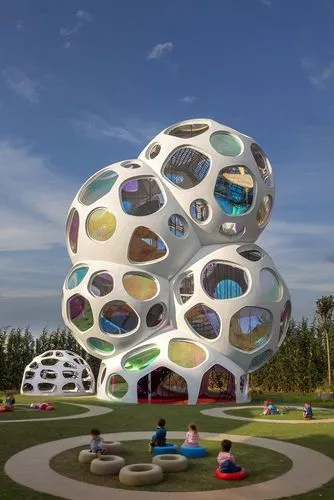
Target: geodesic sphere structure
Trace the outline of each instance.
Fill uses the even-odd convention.
[[[62,350],[50,350],[35,357],[30,364],[26,366],[23,376],[21,387],[21,394],[34,396],[51,395],[55,396],[84,395],[90,395],[95,393],[95,379],[91,369],[87,362],[77,354],[70,351]]]
[[[270,220],[274,201],[274,185],[271,165],[265,153],[254,140],[230,128],[208,119],[197,119],[182,122],[168,128],[156,136],[141,153],[139,158],[110,165],[93,175],[82,187],[70,207],[67,222],[67,246],[73,265],[64,283],[62,311],[64,320],[81,346],[102,360],[97,389],[99,398],[128,402],[163,402],[183,399],[194,405],[198,401],[248,401],[248,374],[261,366],[273,356],[283,341],[291,313],[290,295],[269,254],[254,243]]]

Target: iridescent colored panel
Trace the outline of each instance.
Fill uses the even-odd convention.
[[[92,310],[89,301],[84,297],[78,294],[76,294],[68,300],[67,307],[67,312],[70,322],[81,331],[85,331],[91,328],[94,322]]]
[[[164,320],[166,315],[166,309],[164,305],[165,304],[159,303],[154,305],[149,309],[149,310],[146,317],[146,323],[148,327],[156,327],[160,325]]]
[[[209,208],[208,204],[205,200],[201,199],[197,199],[192,202],[190,206],[190,213],[193,219],[198,222],[204,222],[209,216]]]
[[[214,299],[224,300],[225,299],[232,299],[240,297],[246,293],[248,288],[248,281],[247,276],[244,270],[238,267],[219,261],[212,261],[204,268],[202,276],[202,284],[204,289],[209,296]]]
[[[209,129],[209,125],[208,124],[200,123],[192,123],[188,124],[179,125],[173,128],[166,132],[166,134],[176,137],[184,139],[187,138],[191,138],[199,135],[205,132]]]
[[[291,316],[291,312],[292,310],[291,306],[291,302],[288,300],[285,305],[281,314],[280,321],[280,322],[279,342],[282,343],[286,334]]]
[[[95,240],[100,241],[105,241],[109,239],[114,233],[116,228],[116,219],[114,215],[109,211],[103,208],[100,208],[95,210],[88,216],[87,221],[87,232],[90,237]]]
[[[242,152],[243,146],[241,140],[236,136],[228,132],[217,132],[212,134],[210,138],[210,142],[213,148],[220,154],[227,156],[238,156]]]
[[[185,368],[194,368],[198,366],[203,363],[206,359],[206,354],[204,350],[196,344],[187,341],[179,340],[171,340],[168,347],[168,356],[170,360],[179,366]]]
[[[230,166],[221,170],[218,176],[214,189],[214,195],[218,204],[225,214],[235,216],[240,215],[248,212],[252,206],[254,194],[254,183],[253,178],[248,168],[244,166]]]
[[[137,353],[129,357],[124,364],[124,368],[129,371],[139,371],[144,369],[148,367],[158,357],[160,353],[160,349],[157,347],[153,347],[151,348]]]
[[[117,173],[111,170],[109,170],[104,172],[97,176],[93,179],[84,187],[79,195],[79,201],[85,205],[89,206],[98,200],[109,192],[115,183],[118,177]]]
[[[122,184],[120,193],[122,206],[123,209],[127,214],[135,216],[146,216],[157,212],[165,203],[163,194],[160,189],[156,181],[153,177],[140,177],[138,178],[133,178]]]
[[[245,229],[245,225],[238,223],[223,223],[220,228],[219,232],[224,235],[232,238],[236,236],[240,236],[244,233]]]
[[[137,327],[138,323],[138,317],[134,310],[127,304],[122,301],[113,301],[104,305],[100,314],[99,324],[102,331],[109,334],[115,335],[119,335],[126,334],[132,331]]]
[[[124,378],[121,375],[117,374],[113,374],[109,377],[108,384],[108,391],[111,396],[115,398],[120,399],[124,397],[127,394],[128,390],[128,384]]]
[[[221,324],[220,319],[217,313],[209,307],[203,304],[197,304],[185,313],[185,318],[192,330],[193,330],[199,335],[209,340],[215,340],[219,336],[220,332]]]
[[[167,253],[167,249],[165,244],[159,236],[149,229],[143,226],[137,227],[132,236],[129,245],[128,257],[131,262],[147,262],[157,260],[163,258]]]
[[[267,157],[264,152],[257,144],[253,143],[251,146],[251,150],[259,171],[261,176],[263,180],[269,187],[273,187],[272,173],[271,166]]]
[[[177,214],[174,214],[169,217],[168,224],[170,230],[172,234],[173,234],[177,237],[183,238],[185,235],[187,227],[188,226],[186,221],[182,216]]]
[[[244,307],[232,316],[230,324],[229,337],[230,344],[235,347],[244,351],[249,352],[262,347],[268,340],[271,332],[272,318],[271,313],[266,309],[255,307]]]
[[[70,275],[68,278],[67,283],[67,287],[68,289],[72,289],[78,286],[82,281],[86,275],[88,271],[88,267],[87,266],[83,266],[83,267],[76,268]]]
[[[192,272],[189,272],[181,279],[179,287],[179,291],[181,302],[184,303],[188,301],[192,296],[194,293],[194,276]]]
[[[76,209],[72,209],[69,215],[67,223],[68,231],[68,235],[70,247],[73,253],[76,253],[77,251],[78,234],[79,230],[79,215]]]
[[[273,355],[273,351],[269,349],[254,357],[251,362],[248,371],[250,372],[255,370],[267,362]]]
[[[145,273],[139,272],[132,272],[126,273],[123,277],[123,285],[128,294],[133,298],[139,300],[148,300],[153,298],[158,292],[158,288],[157,283],[154,277]]]
[[[100,297],[105,296],[110,293],[113,289],[113,278],[109,273],[105,272],[101,272],[95,274],[91,279],[88,288],[90,292],[93,296]]]
[[[274,273],[274,272],[269,269],[262,269],[260,273],[260,284],[261,288],[266,298],[272,301],[277,301],[281,299],[282,293],[282,288],[280,284],[278,279]]]
[[[262,256],[262,254],[260,250],[252,249],[248,249],[244,247],[240,247],[242,248],[238,248],[237,251],[241,256],[247,260],[255,262],[261,260]]]
[[[173,184],[183,189],[190,189],[199,184],[206,176],[210,167],[210,161],[209,157],[199,151],[189,147],[182,147],[177,149],[168,157],[163,166],[162,171],[165,177]]]
[[[272,209],[272,197],[269,195],[265,195],[259,206],[258,211],[256,216],[256,220],[259,227],[259,228],[263,228],[268,222],[271,215]]]
[[[110,343],[104,340],[94,337],[90,337],[87,339],[87,343],[89,347],[96,351],[98,351],[104,354],[111,354],[114,350],[114,346]]]

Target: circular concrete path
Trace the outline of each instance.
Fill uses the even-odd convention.
[[[96,498],[100,500],[109,500],[113,498],[120,500],[156,500],[157,496],[161,500],[231,500],[269,500],[301,494],[320,487],[334,477],[334,461],[322,454],[308,448],[281,441],[248,436],[208,433],[201,433],[201,439],[219,441],[224,438],[232,441],[270,449],[286,455],[292,460],[293,466],[288,472],[272,480],[252,485],[226,489],[195,492],[152,492],[139,490],[133,491],[94,485],[71,479],[63,476],[51,469],[49,462],[56,455],[62,452],[79,446],[88,445],[89,437],[85,436],[64,439],[35,446],[22,451],[11,457],[4,466],[5,473],[14,481],[31,489],[70,500],[81,500],[85,498]],[[106,440],[124,441],[150,439],[151,432],[126,432],[108,434],[104,436]],[[172,439],[184,439],[184,432],[169,432],[168,436]]]
[[[226,413],[226,411],[231,410],[239,410],[251,408],[263,408],[263,406],[257,406],[259,405],[252,406],[241,406],[222,407],[203,410],[202,409],[201,413],[207,416],[230,419],[235,420],[239,420],[251,422],[271,423],[288,424],[315,424],[330,423],[334,423],[334,418],[322,419],[307,420],[303,419],[298,420],[274,419],[269,415],[267,419],[263,418],[255,418],[233,415]],[[314,411],[319,410],[324,410],[328,411],[328,408],[313,408]],[[302,411],[302,407],[296,407]]]
[[[73,405],[87,410],[86,412],[67,416],[39,418],[7,420],[0,420],[0,424],[21,423],[48,421],[62,420],[75,419],[95,417],[99,416],[104,415],[113,411],[112,409],[104,406],[86,405],[82,404],[66,403],[62,403],[64,404]],[[38,413],[37,409],[35,413]]]

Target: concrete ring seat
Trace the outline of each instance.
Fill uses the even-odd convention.
[[[81,450],[79,454],[78,459],[79,463],[86,464],[91,463],[96,457],[97,459],[97,454],[95,453],[93,453],[88,450]]]
[[[134,464],[123,467],[120,471],[119,476],[119,480],[122,484],[130,486],[138,486],[156,484],[163,480],[163,473],[162,469],[159,465],[147,463],[141,464]]]
[[[105,442],[104,445],[104,449],[106,454],[111,454],[109,455],[117,454],[121,453],[123,450],[123,446],[121,442],[117,441],[111,441],[109,442]]]
[[[166,445],[162,446],[157,446],[153,447],[153,456],[165,454],[177,454],[178,452],[177,446],[174,444],[170,443],[166,443]]]
[[[202,446],[194,446],[182,445],[180,448],[180,454],[184,456],[184,457],[193,458],[202,458],[206,456],[207,454],[206,448]]]
[[[102,455],[98,458],[95,458],[90,465],[90,473],[97,475],[109,475],[118,474],[122,468],[125,464],[124,458],[114,455]]]
[[[152,458],[152,463],[160,466],[163,472],[179,472],[187,469],[188,465],[188,461],[186,457],[181,455],[175,454],[165,454],[163,455],[158,455]]]

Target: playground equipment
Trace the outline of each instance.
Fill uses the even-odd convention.
[[[269,222],[274,202],[274,185],[271,165],[263,150],[249,137],[209,119],[197,119],[182,122],[165,129],[148,144],[138,158],[109,165],[92,176],[79,191],[70,208],[67,220],[67,246],[73,265],[63,287],[62,315],[81,347],[102,360],[98,381],[97,394],[99,398],[133,403],[168,402],[195,404],[199,402],[248,402],[248,373],[258,369],[272,357],[284,340],[291,313],[291,305],[289,293],[270,256],[254,243]]]
[[[70,351],[62,350],[51,350],[35,357],[30,364],[26,366],[23,376],[21,387],[21,394],[34,396],[39,395],[52,395],[56,396],[75,395],[90,395],[95,393],[95,381],[94,376],[90,367],[86,361],[78,355]]]

